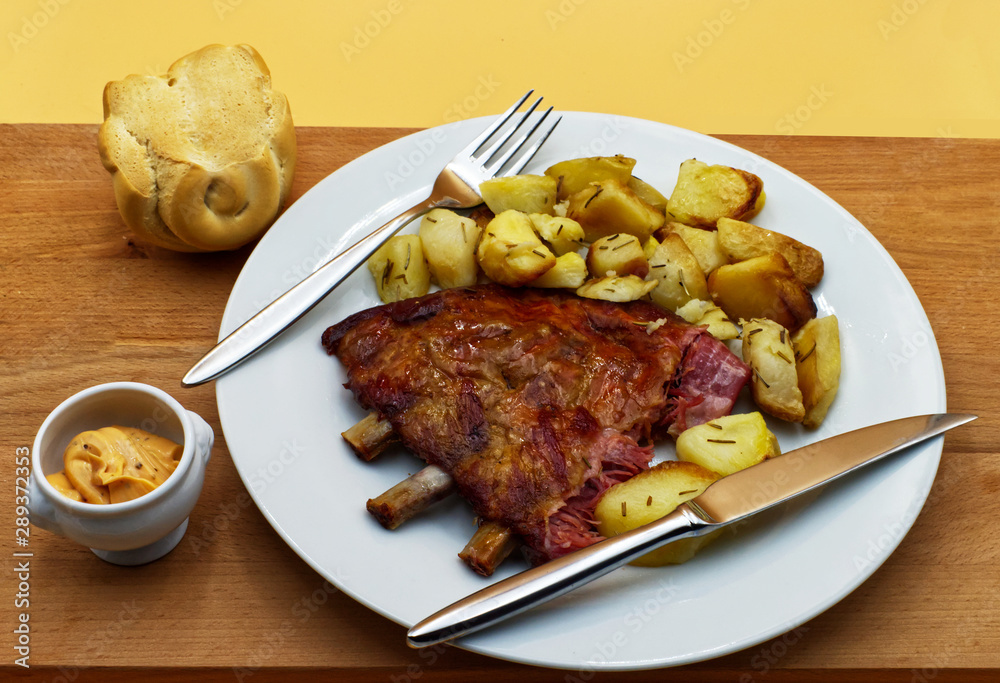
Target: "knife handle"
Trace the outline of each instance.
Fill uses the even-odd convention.
[[[685,503],[666,516],[655,522],[556,559],[498,582],[440,611],[415,625],[407,634],[407,642],[411,647],[420,648],[451,640],[484,628],[562,595],[674,540],[708,533],[718,526],[702,519]]]
[[[390,237],[412,220],[433,208],[436,204],[429,199],[417,204],[392,219],[334,257],[259,312],[217,344],[191,368],[182,381],[183,386],[192,387],[214,379],[246,360],[270,342],[309,311],[363,263]]]

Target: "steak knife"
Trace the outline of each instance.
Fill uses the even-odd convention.
[[[976,415],[943,413],[904,418],[847,432],[789,452],[717,480],[698,496],[682,504],[663,518],[616,537],[605,540],[500,581],[457,602],[416,624],[407,634],[407,643],[416,649],[451,640],[485,628],[573,590],[653,550],[678,539],[706,534],[780,504],[841,477],[846,474],[975,419]]]

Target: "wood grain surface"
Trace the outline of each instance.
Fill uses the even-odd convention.
[[[722,136],[791,170],[831,196],[869,228],[902,268],[926,310],[943,357],[950,410],[979,413],[982,419],[947,435],[941,466],[926,507],[898,549],[866,583],[836,606],[793,632],[739,653],[680,669],[618,674],[540,669],[498,661],[450,647],[416,652],[405,647],[403,630],[326,584],[284,544],[251,502],[232,464],[219,423],[212,385],[183,390],[178,379],[213,344],[229,292],[252,246],[227,254],[180,255],[134,242],[117,213],[110,180],[96,153],[96,125],[0,125],[0,412],[3,422],[0,462],[0,508],[5,525],[0,623],[0,678],[64,681],[275,680],[399,681],[427,680],[610,681],[834,681],[983,681],[1000,679],[1000,462],[998,454],[998,361],[981,326],[1000,313],[998,272],[1000,196],[1000,141]],[[203,493],[179,548],[158,562],[139,568],[113,567],[67,539],[32,527],[30,541],[30,670],[15,665],[15,548],[14,461],[16,449],[30,446],[42,419],[62,400],[85,387],[111,380],[136,380],[161,387],[210,422],[218,435]],[[293,200],[344,163],[410,130],[301,128]],[[872,306],[892,306],[872,291]]]

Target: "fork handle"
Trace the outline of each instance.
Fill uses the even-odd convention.
[[[182,385],[186,387],[196,386],[219,377],[255,354],[310,310],[362,264],[387,240],[412,220],[443,203],[432,198],[428,198],[403,212],[334,257],[259,312],[217,344],[194,365],[182,380]]]

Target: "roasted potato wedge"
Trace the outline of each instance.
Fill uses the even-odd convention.
[[[817,311],[815,303],[809,291],[798,279],[782,255],[777,252],[719,267],[708,277],[708,287],[712,299],[733,320],[748,320],[754,318],[766,318],[774,321],[793,332],[815,316]]]
[[[609,179],[613,179],[628,185],[636,160],[620,155],[611,157],[594,157],[573,159],[560,162],[546,169],[545,175],[557,180],[557,196],[559,200],[563,200],[580,191],[587,188],[591,183]]]
[[[707,276],[721,265],[725,265],[730,262],[730,258],[720,245],[718,232],[699,228],[672,221],[665,224],[655,235],[661,238],[670,231],[678,234],[685,242],[698,261],[703,273]]]
[[[663,225],[664,215],[638,197],[628,186],[615,179],[608,179],[591,185],[570,196],[567,216],[577,221],[584,229],[586,241],[593,242],[601,237],[619,233],[630,234],[645,240],[656,230]]]
[[[805,412],[802,393],[799,388],[795,357],[791,336],[784,327],[773,321],[765,319],[753,319],[744,325],[742,336],[742,359],[750,366],[752,374],[750,382],[753,399],[762,410],[781,419],[794,422],[802,422]]]
[[[612,273],[619,275],[635,275],[641,278],[645,277],[649,270],[649,265],[639,238],[631,235],[620,233],[600,238],[591,244],[587,253],[586,262],[589,272],[595,277],[602,277]]]
[[[444,208],[437,208],[430,211],[422,218],[418,232],[423,250],[433,281],[443,288],[470,286],[477,282],[479,269],[476,257],[476,249],[482,230],[473,219],[460,216],[454,212]]]
[[[557,257],[555,266],[530,283],[531,287],[577,289],[583,286],[588,276],[588,272],[584,258],[576,252],[568,252]]]
[[[736,339],[740,337],[740,331],[736,324],[731,321],[722,309],[708,301],[693,299],[679,308],[675,312],[689,323],[707,326],[708,332],[717,339],[724,340]]]
[[[651,236],[643,243],[643,251],[648,261],[652,257],[660,243],[655,237]]]
[[[711,166],[696,159],[691,159],[681,163],[677,183],[667,203],[667,213],[669,218],[688,225],[714,228],[719,218],[724,217],[739,219],[748,217],[760,210],[757,203],[763,189],[763,183],[758,176],[742,170],[720,165]]]
[[[666,235],[649,260],[649,272],[645,278],[658,282],[658,286],[651,293],[652,300],[658,305],[670,311],[675,311],[692,299],[709,300],[709,293],[705,277],[695,257],[680,236],[674,233]]]
[[[597,504],[595,511],[598,532],[605,537],[613,537],[652,522],[672,512],[678,505],[699,495],[711,484],[719,478],[717,474],[692,462],[666,461],[608,489]],[[717,537],[717,531],[707,535],[679,540],[641,557],[631,564],[642,566],[659,566],[682,563],[692,558],[696,552]]]
[[[584,232],[581,226],[575,221],[568,218],[538,213],[528,214],[532,226],[538,234],[550,247],[557,256],[576,251],[584,237]]]
[[[822,254],[817,250],[781,233],[768,230],[749,223],[723,217],[718,220],[717,239],[719,245],[731,261],[741,261],[775,252],[782,254],[799,280],[809,289],[818,285],[823,276],[824,266]]]
[[[839,335],[839,324],[835,315],[812,319],[793,335],[792,342],[797,362],[798,385],[803,397],[805,413],[802,421],[805,427],[816,428],[822,423],[838,391],[841,368],[841,357]]]
[[[492,280],[498,283],[513,287],[522,286],[536,279],[555,266],[557,259],[541,241],[533,229],[528,214],[515,210],[507,210],[497,215],[488,225],[480,240],[477,251],[477,259],[484,273]]]
[[[638,177],[632,176],[627,181],[628,187],[633,190],[638,197],[660,212],[665,214],[668,199],[653,186]]]
[[[397,235],[392,237],[375,252],[367,261],[367,266],[374,278],[379,297],[383,302],[388,303],[423,295],[429,291],[431,275],[423,251],[419,235]]]
[[[676,452],[680,460],[695,463],[723,477],[759,463],[768,458],[780,455],[780,449],[776,437],[769,429],[760,412],[734,414],[714,419],[709,422],[686,429],[677,437]]]
[[[616,302],[624,302],[638,300],[653,291],[657,286],[656,282],[644,280],[634,275],[627,275],[623,276],[607,276],[589,280],[576,290],[576,294],[581,297]]]
[[[539,213],[552,214],[556,199],[556,179],[548,176],[524,174],[490,179],[480,184],[480,193],[487,207],[496,214],[513,209],[528,213]]]

